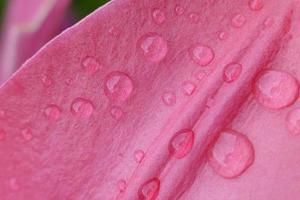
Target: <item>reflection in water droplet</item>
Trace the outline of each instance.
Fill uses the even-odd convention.
[[[55,105],[50,105],[46,107],[44,111],[45,116],[50,120],[56,120],[60,117],[61,111],[59,107]]]
[[[152,17],[155,23],[159,25],[161,24],[165,21],[166,17],[164,13],[164,12],[159,9],[154,9],[152,13]]]
[[[124,101],[128,99],[131,95],[134,88],[133,83],[130,77],[126,74],[125,73],[116,71],[109,74],[106,78],[105,82],[105,86],[104,91],[107,97],[112,100],[117,101]]]
[[[238,63],[231,63],[226,66],[225,67],[223,71],[223,77],[224,81],[230,83],[236,80],[240,75],[242,71],[242,65]]]
[[[291,110],[287,115],[286,120],[286,124],[287,128],[292,135],[300,135],[300,108],[296,108],[298,109]]]
[[[233,17],[231,23],[232,21],[232,26],[238,28],[242,27],[246,22],[246,19],[244,15],[239,14],[237,15],[236,15]]]
[[[253,164],[254,160],[254,150],[252,144],[246,136],[231,130],[221,132],[220,136],[214,146],[209,153],[209,163],[216,173],[225,178],[232,178],[236,177],[240,175],[244,172]]]
[[[142,52],[145,58],[152,62],[158,62],[164,59],[168,51],[168,46],[166,40],[161,36],[156,33],[149,33],[144,35],[139,39],[138,44],[138,45]]]
[[[175,158],[180,159],[186,156],[192,149],[194,142],[194,132],[191,130],[183,130],[176,133],[171,140],[169,146],[169,150],[170,152]]]
[[[136,150],[134,153],[134,158],[137,163],[141,163],[144,158],[145,154],[144,151],[140,150]]]
[[[110,112],[112,117],[118,120],[119,119],[123,116],[123,112],[121,108],[115,106],[111,108]]]
[[[2,130],[0,130],[0,141],[1,141],[5,140],[6,136],[6,132]]]
[[[176,97],[175,93],[171,92],[167,92],[163,94],[162,99],[165,104],[166,105],[168,106],[172,106],[176,104]]]
[[[90,117],[94,110],[94,107],[91,101],[83,98],[77,98],[72,102],[71,106],[71,110],[73,114],[82,117]]]
[[[189,81],[185,81],[182,86],[183,95],[184,94],[188,96],[192,95],[194,92],[196,88],[196,86],[193,82]]]
[[[206,66],[211,63],[214,58],[214,54],[213,50],[209,47],[204,45],[197,45],[190,50],[190,55],[193,61],[197,63],[198,65],[202,66]]]
[[[280,109],[293,104],[298,97],[299,93],[298,83],[294,77],[287,73],[282,71],[270,70],[266,70],[261,73],[255,84],[255,95],[258,100],[263,106],[274,109]]]
[[[160,180],[157,178],[152,178],[140,186],[138,194],[139,194],[139,199],[142,200],[155,200],[157,197],[159,193],[160,187]]]
[[[249,0],[249,1],[248,5],[249,3],[249,8],[254,11],[258,11],[262,9],[264,7],[264,3],[263,0]]]
[[[84,70],[90,73],[95,73],[100,67],[100,65],[96,58],[89,56],[88,56],[84,58],[82,62],[82,66]]]
[[[33,136],[32,131],[30,128],[26,128],[22,130],[21,133],[22,136],[25,141],[29,141],[32,140]]]

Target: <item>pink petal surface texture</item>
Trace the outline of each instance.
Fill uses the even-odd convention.
[[[106,200],[116,199],[121,200],[200,200],[266,200],[294,200],[300,198],[300,191],[299,82],[300,9],[298,1],[273,1],[249,0],[226,1],[210,0],[167,1],[155,0],[115,0],[101,8],[53,40],[28,61],[21,68],[0,90],[0,123],[0,198],[6,200],[38,200],[42,199],[57,200],[71,199]]]
[[[8,79],[18,68],[18,67],[35,53],[39,49],[59,32],[66,15],[65,12],[71,1],[67,0],[10,0],[8,2],[8,6],[5,19],[1,41],[2,42],[1,46],[0,65],[0,82],[2,83]]]

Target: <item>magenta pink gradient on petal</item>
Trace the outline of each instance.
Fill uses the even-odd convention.
[[[99,200],[134,200],[138,199],[149,200],[266,200],[294,200],[300,198],[300,137],[289,132],[296,130],[298,114],[288,115],[300,106],[297,90],[300,73],[298,65],[300,40],[299,33],[300,6],[298,1],[269,1],[260,6],[258,1],[207,1],[116,0],[99,9],[49,43],[23,66],[0,90],[0,139],[0,197],[5,200],[38,200],[42,199],[59,200]],[[256,93],[259,77],[266,70],[284,71],[288,76],[283,79],[271,72],[270,77],[275,83],[287,80],[292,86],[292,93],[283,86],[274,90],[273,82],[267,82],[265,93]],[[221,173],[215,173],[220,163],[213,167],[207,163],[208,153],[217,145],[220,155],[230,154],[229,162]],[[217,139],[223,130],[235,130],[235,134],[224,142]],[[269,102],[287,102],[271,108],[260,99],[266,95]],[[166,17],[158,23],[152,13],[156,9]],[[232,62],[240,64],[238,70],[223,70]],[[219,32],[227,32],[227,37],[219,39]],[[273,21],[265,26],[266,19]],[[285,94],[293,98],[286,98]]]

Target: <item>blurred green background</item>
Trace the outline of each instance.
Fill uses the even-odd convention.
[[[87,15],[96,9],[100,6],[108,2],[110,0],[73,0],[71,8],[77,20],[79,20]],[[6,3],[10,0],[0,0],[0,18],[2,23],[4,14],[5,8]],[[25,1],[27,0],[23,0]]]

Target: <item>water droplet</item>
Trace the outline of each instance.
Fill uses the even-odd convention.
[[[95,73],[100,67],[100,65],[96,58],[89,56],[85,57],[82,61],[82,66],[84,70],[90,73]]]
[[[145,58],[152,62],[158,62],[165,58],[166,55],[168,51],[168,46],[166,40],[161,36],[156,33],[150,33],[143,35],[140,39],[138,43],[143,55],[144,55]]]
[[[228,33],[226,32],[221,32],[218,34],[218,38],[221,40],[226,40],[228,37]]]
[[[145,154],[143,150],[136,150],[134,153],[134,158],[137,163],[141,163],[144,158]]]
[[[175,158],[180,159],[186,156],[192,149],[194,142],[194,132],[190,130],[183,130],[176,133],[171,140],[169,146],[169,150],[170,152]]]
[[[246,19],[244,15],[238,14],[233,17],[231,23],[232,21],[232,26],[237,27],[235,28],[239,28],[241,27],[246,23]]]
[[[110,112],[112,117],[118,120],[119,119],[123,116],[123,112],[121,108],[115,106],[111,108]]]
[[[264,6],[264,4],[263,0],[249,0],[249,5],[250,9],[254,11],[257,11],[261,10]]]
[[[11,189],[16,191],[19,190],[20,187],[18,183],[16,178],[12,178],[9,180],[9,184]]]
[[[230,83],[236,80],[240,75],[242,71],[242,65],[238,63],[231,63],[226,66],[225,67],[223,71],[223,77],[224,81]]]
[[[68,85],[71,85],[74,81],[74,79],[73,78],[69,78],[64,82]]]
[[[172,106],[176,104],[176,97],[175,93],[171,92],[167,92],[163,94],[162,99],[165,104],[166,105],[168,106]]]
[[[133,83],[130,77],[126,74],[125,73],[116,71],[109,74],[106,78],[105,85],[105,89],[104,89],[106,96],[112,100],[119,101],[124,101],[128,99],[131,95],[133,90]]]
[[[166,17],[164,13],[164,12],[159,9],[154,9],[152,13],[152,17],[155,23],[159,25],[161,24],[165,21]]]
[[[298,93],[299,87],[298,89],[298,84],[295,78],[286,72],[273,70],[266,70],[260,74],[255,84],[255,95],[258,100],[263,106],[274,109],[278,109],[283,108],[290,105],[294,103],[299,94]]]
[[[61,111],[59,107],[55,105],[50,105],[46,107],[44,111],[45,116],[49,119],[52,120],[56,120],[60,117]]]
[[[0,118],[5,118],[6,114],[6,112],[4,110],[0,109]]]
[[[190,20],[194,23],[199,23],[200,19],[200,15],[197,13],[190,13],[189,16]]]
[[[125,180],[121,179],[122,180],[119,180],[117,184],[118,184],[118,189],[122,192],[124,192],[126,190],[127,184]]]
[[[82,117],[90,117],[94,110],[94,107],[91,101],[83,98],[77,98],[72,102],[71,106],[71,110],[73,114]]]
[[[47,75],[42,78],[42,82],[44,85],[44,86],[48,87],[52,85],[53,81],[54,80],[50,79],[52,78]]]
[[[143,184],[141,186],[139,189],[139,199],[142,200],[155,200],[157,197],[159,193],[160,187],[160,180],[157,178],[153,178],[147,181]]]
[[[29,141],[32,140],[33,136],[32,130],[30,128],[26,128],[22,130],[21,133],[22,136],[25,141]]]
[[[240,175],[245,171],[253,164],[254,160],[254,150],[252,144],[246,136],[232,130],[222,131],[217,141],[214,145],[214,147],[210,150],[209,155],[209,162],[210,166],[214,169],[214,171],[223,177],[228,178],[232,178],[236,177]]]
[[[214,53],[212,49],[210,47],[202,45],[198,45],[194,47],[190,50],[190,55],[193,61],[197,63],[198,65],[202,66],[206,66],[210,64],[214,58]]]
[[[176,6],[175,7],[175,14],[179,16],[179,15],[183,15],[185,11],[184,8],[178,5]]]
[[[192,95],[194,92],[196,88],[196,86],[193,82],[187,81],[183,83],[182,88],[184,94],[188,96]]]
[[[298,109],[291,110],[287,115],[286,120],[286,126],[289,131],[292,135],[300,135],[300,108],[296,108]]]
[[[111,29],[110,27],[108,31],[112,36],[117,37],[121,35],[121,30],[115,27],[111,27]]]
[[[272,26],[274,22],[272,18],[269,17],[265,19],[267,20],[264,21],[264,27],[267,28],[268,28]]]
[[[206,76],[207,75],[206,72],[202,71],[198,71],[195,75],[195,78],[200,81],[202,81]]]
[[[2,130],[0,130],[0,141],[1,141],[5,140],[6,136],[6,132]]]

